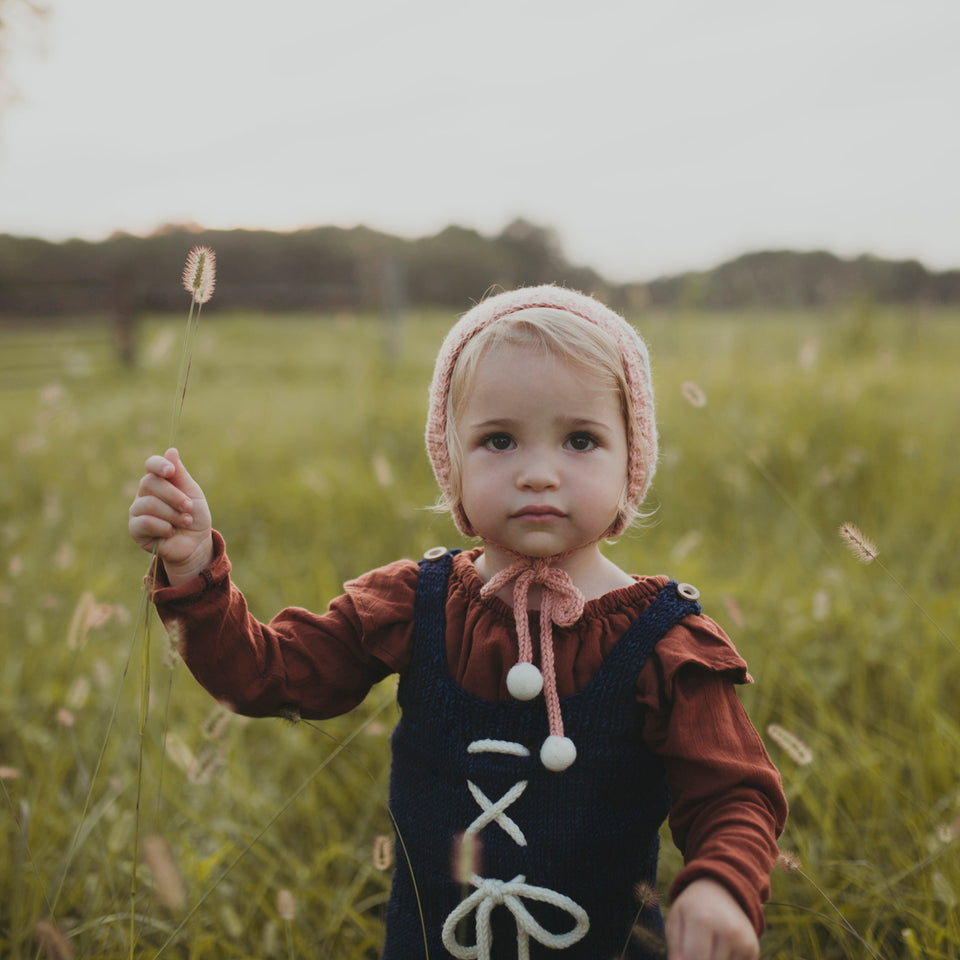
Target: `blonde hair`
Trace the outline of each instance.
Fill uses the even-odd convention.
[[[502,346],[532,348],[543,356],[551,356],[589,374],[616,391],[629,441],[633,416],[631,398],[620,347],[611,335],[593,323],[575,314],[554,307],[530,307],[501,316],[484,327],[465,343],[452,369],[446,403],[445,439],[450,462],[449,493],[443,497],[438,509],[452,511],[461,498],[463,450],[457,430],[457,422],[471,393],[480,361],[492,349]],[[625,476],[619,514],[627,508],[627,485]]]

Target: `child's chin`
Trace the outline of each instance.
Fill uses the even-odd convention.
[[[520,541],[513,549],[524,555],[535,558],[547,558],[565,552],[570,546],[562,542],[557,537],[537,536],[531,536]]]

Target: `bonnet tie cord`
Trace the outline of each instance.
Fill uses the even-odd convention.
[[[553,639],[553,624],[563,627],[572,626],[582,615],[586,599],[566,572],[550,564],[558,558],[533,558],[520,556],[514,563],[495,574],[481,589],[481,597],[487,598],[495,595],[513,581],[513,609],[518,639],[519,659],[508,675],[507,683],[512,695],[523,700],[533,699],[543,689],[549,724],[550,735],[541,749],[541,760],[547,768],[556,771],[567,769],[575,759],[576,751],[572,741],[565,737],[557,689]],[[542,587],[540,615],[540,672],[533,664],[533,651],[527,611],[528,592],[532,583]]]

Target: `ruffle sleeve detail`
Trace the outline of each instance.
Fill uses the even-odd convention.
[[[409,664],[412,650],[415,596],[419,567],[413,560],[400,560],[371,571],[344,584],[344,596],[352,605],[361,629],[360,644],[369,654],[376,657],[395,671],[400,672]]]
[[[708,616],[699,615],[686,618],[667,633],[656,646],[655,655],[659,663],[662,680],[668,699],[673,699],[677,676],[683,668],[694,667],[712,673],[722,675],[735,684],[748,684],[753,682],[747,664],[720,626]]]

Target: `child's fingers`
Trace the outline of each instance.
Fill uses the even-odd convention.
[[[176,532],[176,528],[168,522],[150,514],[139,516],[131,515],[128,524],[128,529],[131,537],[139,545],[145,549],[152,549],[156,541],[168,539]]]
[[[165,478],[172,477],[175,472],[175,467],[173,463],[164,456],[156,454],[151,456],[146,460],[145,465],[147,472],[156,476]]]
[[[201,488],[186,469],[176,448],[169,448],[162,459],[172,467],[172,473],[166,466],[162,475],[191,498],[203,498],[203,493]]]
[[[202,496],[202,490],[183,465],[182,461],[176,448],[169,448],[164,455],[152,455],[145,462],[148,477],[153,476],[167,481],[184,492],[188,496]]]
[[[152,496],[172,504],[192,499],[184,489],[176,484],[170,479],[162,477],[154,472],[147,472],[141,479],[137,492],[137,496]],[[176,475],[171,473],[171,477]]]
[[[198,548],[210,546],[211,517],[203,492],[184,467],[176,448],[169,448],[163,456],[155,455],[146,460],[146,475],[141,478],[136,495],[128,510],[128,531],[133,540],[146,551],[156,550],[165,563],[181,564],[196,556]]]
[[[193,526],[192,502],[171,485],[152,476],[148,475],[141,484],[140,493],[131,504],[128,513],[128,529],[132,538],[142,546],[159,539],[168,539],[181,530],[190,530]],[[162,485],[162,489],[173,492],[173,503],[158,496],[153,495],[147,491],[151,484]]]
[[[130,506],[129,513],[131,517],[150,516],[166,521],[172,525],[190,526],[188,519],[193,517],[194,502],[185,496],[177,488],[151,477],[145,477],[141,484],[138,495]]]
[[[137,493],[138,499],[157,500],[167,509],[160,509],[157,514],[173,522],[175,518],[170,514],[191,514],[203,521],[209,521],[208,509],[203,492],[184,467],[175,448],[171,448],[164,456],[154,455],[146,461],[147,473],[141,478]],[[152,512],[148,505],[141,505],[140,513]]]

